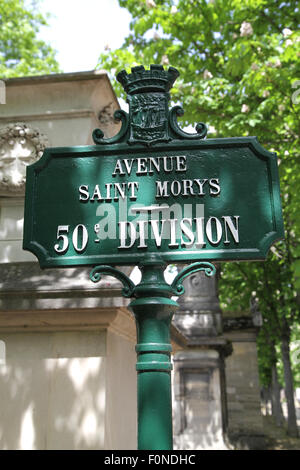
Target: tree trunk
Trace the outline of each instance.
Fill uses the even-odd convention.
[[[280,398],[280,385],[278,381],[278,376],[277,369],[275,361],[272,365],[272,377],[271,396],[272,410],[272,414],[275,419],[275,420],[277,426],[282,426],[284,422],[284,420],[282,408]]]
[[[288,416],[288,435],[292,437],[298,437],[298,430],[297,425],[295,405],[294,398],[294,392],[293,377],[291,367],[290,357],[289,338],[288,334],[281,337],[281,348],[283,364],[284,371],[285,387],[285,393],[287,402]]]

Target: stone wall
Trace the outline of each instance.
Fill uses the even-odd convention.
[[[232,342],[233,352],[226,360],[226,371],[228,418],[228,434],[229,440],[240,448],[251,449],[259,449],[264,447],[264,437],[261,410],[260,401],[260,390],[258,372],[256,341],[257,331],[253,330],[234,332],[228,332],[224,335]]]
[[[136,406],[131,397],[135,395],[136,389],[134,364],[135,360],[134,344],[111,333],[99,330],[94,331],[27,333],[0,333],[0,337],[6,347],[5,363],[0,364],[0,449],[37,450],[64,449],[76,450],[83,449],[136,449]]]
[[[76,74],[62,74],[39,77],[27,77],[6,80],[6,104],[0,106],[0,449],[136,449],[136,357],[134,347],[136,340],[134,319],[126,309],[119,281],[106,277],[96,285],[89,281],[89,268],[54,269],[42,271],[33,255],[22,250],[25,179],[27,166],[40,158],[45,146],[67,146],[92,144],[92,131],[100,126],[108,138],[118,132],[119,124],[114,122],[113,112],[120,107],[105,72],[83,72]]]
[[[225,450],[226,446],[223,439],[223,418],[221,388],[220,361],[218,352],[213,350],[204,350],[193,348],[193,350],[185,350],[176,354],[174,360],[174,448],[180,450]]]

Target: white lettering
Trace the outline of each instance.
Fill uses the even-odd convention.
[[[181,237],[181,244],[186,247],[190,247],[194,242],[194,235],[192,229],[192,219],[188,218],[183,218],[180,223],[180,227],[183,233],[189,240],[189,242],[184,241],[183,237]],[[186,226],[185,224],[186,222],[190,224],[190,227]]]
[[[118,222],[119,228],[120,245],[119,248],[127,248],[127,249],[132,247],[136,240],[136,230],[134,224],[131,222],[126,221]],[[130,230],[130,244],[126,246],[127,235],[126,231],[127,232],[126,228],[128,223],[128,227]]]
[[[94,201],[95,199],[100,200],[104,199],[102,198],[100,190],[99,185],[96,185],[94,191],[93,195],[91,199],[91,201]]]
[[[156,181],[156,197],[169,197],[168,190],[168,181]]]
[[[161,246],[162,236],[164,225],[164,223],[167,221],[164,219],[160,221],[158,220],[152,220],[150,221],[151,227],[153,232],[156,245],[159,247]],[[161,221],[161,230],[159,233],[159,227]]]
[[[96,237],[93,241],[99,243],[104,239],[115,240],[119,236],[120,244],[118,248],[123,249],[129,249],[136,244],[138,249],[146,249],[149,237],[155,241],[156,246],[160,248],[164,239],[169,248],[175,249],[181,247],[189,248],[193,246],[197,249],[204,248],[208,242],[212,245],[227,245],[240,242],[239,229],[239,222],[240,216],[223,216],[219,219],[211,215],[207,220],[202,216],[192,217],[187,215],[188,211],[184,211],[184,218],[180,213],[182,209],[180,205],[166,206],[131,206],[127,215],[132,216],[131,212],[140,212],[139,216],[130,222],[126,219],[116,223],[115,207],[107,203],[103,203],[97,207],[96,215],[101,217],[93,227]],[[55,252],[61,255],[65,254],[69,247],[69,237],[76,252],[83,253],[87,247],[89,238],[88,227],[82,224],[77,224],[74,229],[67,225],[59,225],[57,229],[57,241],[54,245]],[[151,235],[147,233],[150,226]],[[159,212],[163,214],[159,220]],[[117,235],[117,225],[120,227]]]
[[[168,246],[171,248],[173,247],[174,248],[179,246],[179,245],[176,241],[176,222],[179,220],[175,218],[173,219],[169,219],[170,227],[170,242]]]
[[[178,172],[182,172],[187,171],[186,160],[186,156],[182,156],[184,155],[180,156],[176,156],[176,171]]]
[[[106,191],[106,198],[104,199],[108,200],[112,200],[110,193],[112,185],[114,184],[110,183],[107,183],[106,185],[105,183]]]
[[[124,159],[124,163],[126,168],[126,170],[129,176],[131,173],[132,167],[134,159],[133,161],[133,159],[129,160],[128,159]]]
[[[125,173],[122,167],[122,164],[120,160],[117,160],[117,161],[113,174],[112,172],[112,176],[116,176],[117,174],[121,175],[125,175]]]
[[[128,185],[128,190],[132,191],[130,193],[129,199],[136,199],[137,197],[135,190],[138,191],[139,185],[139,183],[137,182],[129,182]]]
[[[115,166],[112,176],[120,175],[122,176],[126,175],[125,170],[129,176],[133,170],[133,166],[136,165],[136,175],[153,174],[154,170],[159,174],[161,170],[167,173],[169,173],[175,170],[177,172],[183,172],[187,171],[186,157],[185,155],[173,156],[149,157],[143,157],[128,159],[118,159]]]
[[[105,185],[101,190],[98,184],[96,184],[92,193],[92,188],[89,192],[89,185],[82,185],[78,187],[79,193],[79,200],[84,202],[90,200],[91,202],[98,201],[102,201],[106,200],[108,202],[112,201],[112,196],[114,193],[113,199],[116,201],[125,200],[127,195],[129,196],[129,199],[133,200],[137,199],[137,194],[139,187],[139,182],[130,182],[126,183],[124,182],[122,183],[106,183]]]
[[[181,183],[179,181],[175,180],[171,182],[171,187],[170,189],[173,196],[178,196],[180,194],[181,190]]]
[[[82,185],[79,187],[79,191],[80,195],[79,200],[85,201],[89,200],[89,196],[88,185]]]
[[[207,179],[200,180],[198,179],[194,179],[194,180],[199,187],[199,191],[200,191],[198,195],[204,195],[205,193],[203,191],[203,187],[204,185],[207,181]]]
[[[225,239],[224,244],[229,244],[230,242],[228,238],[228,234],[227,229],[228,228],[236,243],[239,243],[239,216],[234,216],[235,220],[235,227],[234,225],[231,217],[229,216],[222,216],[223,221],[224,219],[225,235]]]
[[[153,174],[153,172],[152,165],[153,165],[158,173],[160,172],[160,160],[158,157],[157,159],[152,157],[150,157],[149,164],[149,174]]]
[[[146,235],[146,225],[148,225],[148,220],[141,220],[136,223],[138,223],[139,231],[139,236],[140,242],[138,246],[138,248],[147,248],[147,244],[145,242],[145,238],[149,237],[148,236],[148,232]]]
[[[122,199],[125,199],[126,183],[115,183],[114,185],[114,189],[115,193],[114,200],[118,200],[120,195]]]
[[[79,253],[83,252],[85,249],[87,245],[88,241],[88,234],[87,229],[84,225],[80,224],[75,227],[72,237],[72,242],[75,250]]]
[[[204,217],[197,217],[196,219],[195,217],[196,225],[196,231],[197,237],[196,246],[201,248],[205,246],[206,244],[206,242],[204,240]]]
[[[165,156],[167,157],[163,157],[163,163],[164,171],[167,172],[171,172],[173,169],[173,157],[169,157]],[[169,169],[168,166],[168,160],[169,162]]]
[[[206,235],[210,243],[214,245],[217,245],[220,241],[222,237],[222,226],[220,221],[215,217],[210,217],[206,225]],[[216,238],[214,241],[213,237],[212,222],[213,220],[215,224],[215,230]]]
[[[185,196],[192,195],[194,195],[194,192],[192,188],[193,182],[192,180],[182,180],[183,186],[183,193],[181,193]]]
[[[143,174],[147,174],[147,165],[146,167],[147,162],[147,158],[139,158],[137,161],[137,168],[138,166],[136,173],[138,175]]]
[[[210,192],[211,195],[216,195],[220,194],[220,188],[219,179],[215,178],[209,180]],[[214,192],[212,188],[216,189],[215,190]]]

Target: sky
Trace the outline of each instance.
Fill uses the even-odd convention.
[[[75,72],[92,70],[96,67],[100,53],[104,51],[107,45],[112,49],[116,49],[122,45],[123,40],[129,32],[129,24],[131,17],[126,9],[120,8],[117,0],[42,0],[40,3],[40,9],[43,14],[47,12],[52,15],[48,20],[49,27],[43,27],[40,33],[41,38],[51,45],[57,52],[56,57],[63,72]]]

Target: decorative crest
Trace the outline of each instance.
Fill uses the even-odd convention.
[[[177,117],[183,115],[184,111],[180,106],[176,106],[169,110],[168,103],[170,98],[169,91],[172,87],[175,81],[179,76],[179,71],[173,67],[169,67],[166,71],[162,65],[152,65],[148,71],[142,66],[133,67],[130,74],[123,70],[117,74],[117,79],[122,85],[127,95],[127,101],[129,104],[129,114],[122,110],[118,110],[114,116],[116,120],[121,120],[122,124],[121,129],[117,135],[109,139],[104,139],[103,133],[100,129],[96,129],[93,133],[93,139],[95,143],[100,145],[117,143],[142,144],[149,146],[159,142],[168,142],[172,140],[201,139],[206,136],[207,130],[205,123],[198,123],[196,127],[196,134],[191,134],[187,133],[178,127]]]
[[[42,155],[44,150],[49,144],[48,138],[38,130],[30,127],[24,123],[12,123],[0,129],[0,195],[14,197],[23,195],[25,190],[26,172],[27,166],[37,161]]]

